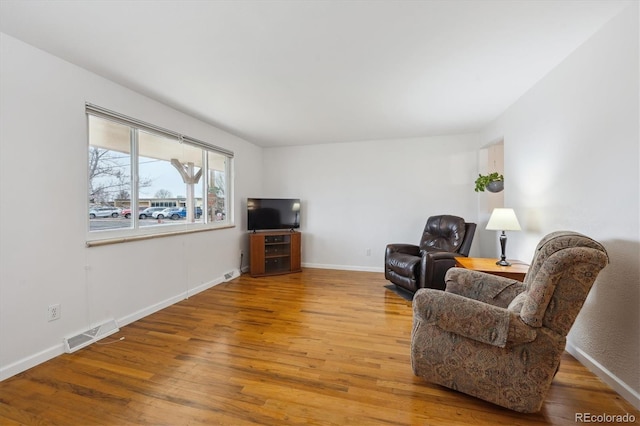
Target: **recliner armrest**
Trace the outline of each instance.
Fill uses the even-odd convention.
[[[443,330],[480,342],[503,348],[510,344],[515,344],[533,341],[537,335],[536,330],[522,322],[518,314],[502,308],[454,294],[431,289],[421,289],[415,293],[413,301],[413,309],[414,321],[420,321],[426,324],[436,326]]]
[[[420,250],[419,246],[410,244],[400,243],[394,243],[386,245],[386,254],[387,256],[392,253],[398,253],[407,254],[415,256],[420,256]]]
[[[455,257],[461,256],[459,253],[440,250],[435,250],[431,249],[424,252],[424,256],[428,257],[435,261],[440,260],[452,260],[455,264]]]
[[[444,278],[447,271],[451,268],[455,266],[455,257],[460,254],[437,249],[427,249],[422,252],[421,265],[420,288],[435,288],[441,290],[445,289]]]
[[[452,293],[493,305],[499,307],[506,308],[513,299],[526,288],[522,282],[512,279],[462,268],[450,268],[445,276],[446,292]]]

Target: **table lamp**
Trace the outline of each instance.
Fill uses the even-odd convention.
[[[510,266],[511,264],[507,262],[505,253],[507,238],[505,232],[506,230],[513,231],[517,231],[522,230],[513,209],[509,208],[495,208],[492,213],[486,227],[487,230],[498,230],[502,232],[499,238],[501,249],[501,259],[495,263],[498,265],[505,266]]]

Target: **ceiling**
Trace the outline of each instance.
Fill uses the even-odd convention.
[[[494,119],[629,3],[629,1],[474,0],[402,1],[379,0],[341,1],[272,1],[268,0],[226,1],[25,1],[1,0],[0,5],[0,31],[10,35],[261,146],[276,146],[402,138],[474,132]]]

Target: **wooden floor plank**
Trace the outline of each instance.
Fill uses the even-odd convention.
[[[520,414],[424,381],[411,373],[409,348],[412,322],[411,303],[383,287],[388,284],[380,273],[305,269],[302,273],[272,277],[252,278],[246,275],[217,286],[127,326],[117,334],[73,354],[65,354],[0,383],[0,424],[125,425],[161,424],[178,425],[277,425],[288,424],[351,425],[455,424],[464,425],[556,425],[575,424],[575,413],[633,414],[639,422],[640,413],[567,353],[540,413]]]

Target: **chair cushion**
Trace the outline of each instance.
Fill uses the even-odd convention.
[[[526,290],[510,304],[510,310],[518,310],[523,321],[530,326],[537,327],[545,326],[563,335],[567,334],[586,297],[594,281],[593,277],[608,263],[608,257],[603,246],[594,240],[579,233],[567,231],[558,231],[548,235],[539,243],[524,282]],[[560,291],[555,291],[559,282],[565,282]]]
[[[527,297],[527,293],[525,292],[521,292],[523,293],[518,294],[510,303],[507,308],[508,310],[519,314],[520,313],[525,302]]]
[[[570,231],[556,231],[547,235],[541,240],[537,246],[528,272],[525,278],[524,283],[528,288],[536,278],[539,271],[543,266],[547,258],[560,251],[571,248],[580,247],[589,247],[607,253],[602,245],[596,241],[579,233]]]
[[[420,247],[423,251],[429,248],[433,248],[451,252],[457,252],[463,242],[466,230],[464,218],[450,215],[442,215],[440,216],[433,216],[428,219],[421,241]]]
[[[387,260],[387,267],[397,274],[401,276],[409,278],[413,280],[416,276],[416,269],[421,259],[420,257],[410,255],[401,253],[393,253]]]

